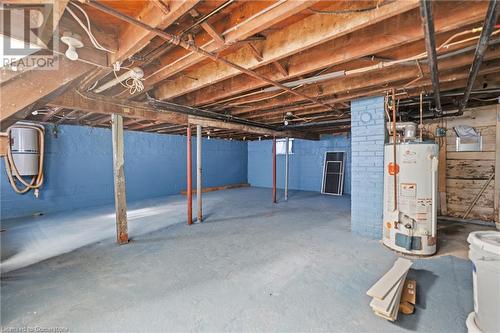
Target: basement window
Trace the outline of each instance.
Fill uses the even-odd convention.
[[[279,155],[285,155],[286,153],[286,139],[277,139],[276,142],[276,154]],[[290,137],[289,142],[289,147],[288,152],[289,154],[293,154],[293,143],[294,139]]]

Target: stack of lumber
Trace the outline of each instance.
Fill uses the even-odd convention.
[[[367,294],[373,298],[370,304],[375,314],[390,321],[396,321],[398,313],[400,301],[407,274],[412,264],[410,260],[398,258],[391,269],[368,290]]]
[[[399,312],[408,315],[413,313],[415,309],[416,299],[416,281],[406,279],[404,285],[403,290],[399,306]]]

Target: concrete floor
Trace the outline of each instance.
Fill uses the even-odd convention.
[[[396,256],[377,241],[359,237],[349,231],[350,207],[349,197],[324,196],[310,192],[291,191],[290,201],[272,205],[270,189],[245,188],[207,193],[204,197],[205,223],[188,227],[185,223],[185,197],[177,196],[140,202],[130,205],[129,217],[130,245],[119,246],[114,243],[114,222],[113,207],[103,207],[30,218],[2,221],[2,231],[1,327],[63,327],[75,331],[287,331],[393,332],[410,331],[433,332],[466,332],[465,318],[472,309],[471,262],[452,256],[438,256],[431,259],[415,260],[410,275],[418,280],[418,303],[416,313],[409,316],[401,315],[395,324],[374,316],[370,308],[366,290],[392,266]],[[467,247],[459,241],[462,249]]]

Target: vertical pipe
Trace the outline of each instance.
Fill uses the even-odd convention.
[[[187,222],[189,226],[193,223],[192,218],[192,163],[191,140],[191,128],[189,124],[188,123],[187,130]]]
[[[290,138],[286,137],[286,141],[285,164],[285,193],[284,198],[286,202],[288,199],[288,193],[289,173],[289,139]]]
[[[470,69],[464,94],[462,100],[459,105],[459,112],[461,115],[468,102],[474,84],[488,46],[488,41],[495,27],[500,11],[500,1],[496,0],[490,0],[485,20],[482,29],[480,38],[477,45],[472,65]]]
[[[396,108],[395,91],[396,90],[392,89],[392,106],[391,104],[392,110],[393,124],[392,128],[393,132],[393,167],[394,167],[393,171],[394,175],[393,179],[394,183],[394,210],[395,212],[398,208],[398,202],[397,195],[398,191],[397,187],[397,175],[398,171],[397,162],[397,149],[396,142],[397,138],[396,125]]]
[[[273,137],[272,147],[273,161],[272,169],[273,179],[273,184],[272,197],[273,203],[277,203],[276,194],[276,139],[277,138]]]
[[[419,132],[420,143],[421,142],[423,141],[423,95],[424,94],[420,93],[420,110],[419,108],[420,114]]]
[[[118,244],[123,244],[128,243],[127,209],[126,202],[125,179],[124,169],[123,124],[122,115],[112,114],[111,118],[112,126],[112,136],[113,158],[114,184],[115,199],[116,219],[117,241]]]
[[[202,130],[201,125],[197,125],[196,129],[197,131],[197,203],[198,207],[197,218],[198,222],[202,222]]]
[[[440,97],[439,76],[437,56],[435,41],[435,35],[434,22],[432,12],[432,5],[431,0],[420,0],[420,10],[422,22],[424,30],[425,38],[425,43],[428,60],[428,63],[430,70],[432,86],[433,86],[436,109],[437,113],[441,114],[442,111]]]

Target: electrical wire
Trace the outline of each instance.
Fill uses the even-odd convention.
[[[414,56],[403,59],[378,63],[378,64],[352,70],[346,71],[344,77],[346,77],[350,75],[359,74],[376,69],[380,69],[411,61],[417,61],[426,57],[428,53],[424,52]],[[438,47],[435,49],[438,51],[444,48],[448,49],[451,47],[478,39],[479,35],[454,42],[453,41],[457,38],[464,35],[481,31],[482,27],[478,28],[475,28],[460,32],[455,34],[450,37]],[[286,93],[286,90],[275,95],[238,103],[226,104],[219,107],[233,107],[237,105],[253,103],[272,98]],[[232,99],[238,99],[246,96],[244,95],[212,103],[209,105],[215,105],[226,102]],[[409,82],[405,86],[409,85],[421,79],[421,76]],[[492,36],[496,34],[500,33],[500,29],[492,33]],[[249,95],[261,93],[260,92],[249,93]],[[314,77],[321,74],[321,72],[311,77]],[[291,89],[296,89],[301,86],[298,86]]]
[[[72,5],[81,11],[86,19],[87,23],[87,25],[86,26],[68,5],[66,8],[71,15],[84,30],[86,32],[95,48],[110,53],[114,53],[114,51],[108,49],[101,45],[95,37],[92,32],[91,27],[91,23],[89,18],[85,10],[76,4],[72,2],[68,3]]]
[[[132,95],[138,92],[140,92],[144,90],[144,85],[141,79],[133,77],[126,79],[128,80],[122,81],[120,80],[117,75],[117,71],[113,70],[113,73],[115,77],[118,81],[124,88],[128,89],[129,93]],[[128,70],[132,70],[127,68],[126,68]]]

